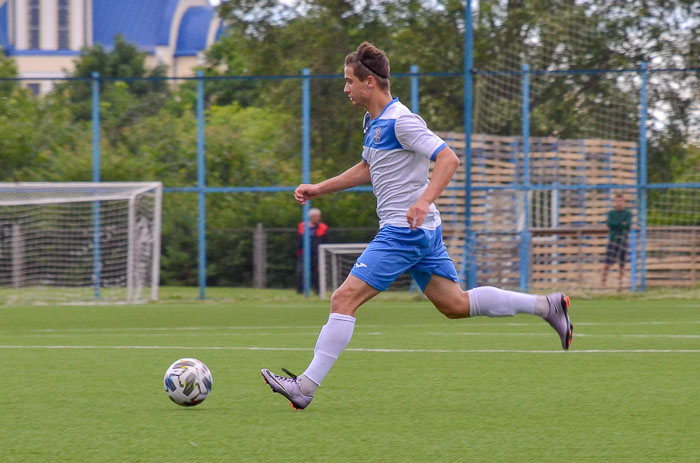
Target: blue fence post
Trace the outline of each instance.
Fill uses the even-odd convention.
[[[411,65],[410,70],[411,74],[413,74],[411,77],[411,111],[415,114],[419,114],[419,79],[417,75],[418,71],[418,65]]]
[[[472,213],[471,209],[472,197],[471,173],[472,163],[472,155],[471,142],[473,127],[473,37],[472,0],[467,0],[465,10],[464,77],[464,99],[463,103],[464,117],[465,149],[464,165],[465,173],[465,216],[464,220],[465,230],[465,245],[468,255],[466,264],[462,268],[462,279],[466,271],[466,284],[468,290],[477,286],[477,274],[478,270],[477,253],[477,238],[475,233],[472,229]]]
[[[302,70],[303,77],[302,90],[302,183],[306,184],[310,183],[310,76],[310,71],[307,67]],[[304,233],[303,236],[303,273],[304,293],[307,298],[310,294],[311,278],[311,240],[309,226],[309,219],[310,201],[303,208]]]
[[[638,195],[638,214],[639,230],[640,252],[640,287],[641,291],[646,291],[646,256],[647,220],[647,146],[646,131],[647,109],[647,88],[648,80],[647,61],[642,61],[640,70],[642,81],[640,92],[640,111],[639,134],[639,149],[638,170],[639,174]]]
[[[197,71],[197,97],[196,106],[197,128],[197,175],[198,207],[198,259],[199,267],[198,271],[199,283],[199,299],[205,299],[206,295],[206,267],[207,263],[206,254],[206,203],[205,160],[204,107],[204,88],[203,71]]]
[[[101,182],[101,176],[100,172],[101,168],[100,129],[100,81],[98,72],[92,72],[92,149],[92,182]],[[96,201],[93,204],[93,239],[94,243],[93,264],[93,272],[94,296],[98,300],[101,296],[101,222],[100,203]]]
[[[631,230],[630,233],[630,290],[635,293],[637,290],[637,234],[636,230]]]
[[[410,71],[411,75],[410,82],[411,110],[415,114],[419,114],[419,79],[417,75],[419,69],[417,65],[410,65]],[[412,292],[419,291],[419,286],[412,278],[408,291]]]
[[[523,162],[523,211],[524,221],[523,228],[520,233],[520,289],[523,291],[529,291],[530,285],[530,200],[529,195],[531,187],[530,176],[530,164],[529,156],[530,152],[529,141],[530,131],[529,108],[529,93],[530,79],[529,66],[526,62],[522,67],[522,140]]]

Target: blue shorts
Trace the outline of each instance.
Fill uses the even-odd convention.
[[[421,290],[425,289],[433,274],[458,282],[460,282],[453,262],[449,256],[442,240],[442,231],[441,226],[434,230],[404,228],[389,225],[382,228],[357,260],[350,273],[380,291],[385,291],[401,274],[408,272],[419,286]]]

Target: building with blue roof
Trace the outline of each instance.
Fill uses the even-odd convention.
[[[125,39],[147,53],[146,65],[151,66],[164,63],[170,76],[192,76],[195,67],[203,63],[203,53],[221,34],[221,22],[214,7],[206,0],[0,0],[0,48],[17,62],[20,77],[31,79],[64,77],[74,69],[74,63],[82,48],[100,44],[108,51],[113,48],[115,36],[120,33]],[[52,81],[38,80],[33,82],[29,79],[28,84],[34,91],[43,93],[51,88]]]

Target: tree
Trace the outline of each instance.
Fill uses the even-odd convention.
[[[60,86],[57,92],[65,95],[73,106],[72,111],[76,121],[87,121],[92,119],[92,89],[90,80],[94,71],[102,78],[111,79],[100,81],[100,99],[102,126],[107,139],[114,145],[122,134],[123,130],[136,124],[142,117],[157,113],[167,100],[168,94],[168,82],[162,79],[166,74],[166,67],[160,64],[150,70],[145,66],[146,53],[139,51],[136,46],[125,41],[121,35],[116,35],[113,50],[107,52],[101,44],[81,50],[80,57],[76,60],[75,67],[71,77],[83,80],[74,80]],[[125,80],[111,80],[121,78]]]
[[[643,60],[657,68],[690,68],[697,66],[698,20],[693,14],[693,0],[576,1],[568,0],[513,0],[508,2],[480,1],[475,30],[475,66],[480,69],[509,70],[518,71],[525,62],[538,71],[638,69]],[[536,135],[556,135],[562,137],[598,137],[637,141],[639,129],[639,76],[631,73],[550,74],[531,75],[531,134]],[[649,126],[649,171],[651,181],[668,181],[671,177],[670,165],[675,157],[686,157],[686,143],[700,128],[690,112],[698,77],[697,72],[650,74],[648,92],[650,117],[658,116]],[[519,134],[521,121],[520,108],[520,75],[487,76],[477,75],[476,126],[491,133],[510,135]],[[668,149],[671,145],[680,149]]]

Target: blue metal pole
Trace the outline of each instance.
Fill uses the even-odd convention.
[[[411,111],[415,114],[419,114],[419,79],[417,75],[412,75],[411,78]],[[411,74],[418,74],[418,65],[411,65],[410,70]]]
[[[478,271],[476,234],[472,229],[471,205],[472,201],[472,182],[471,178],[472,158],[471,140],[473,129],[473,37],[472,0],[467,0],[465,8],[465,32],[464,55],[464,99],[463,103],[464,113],[465,155],[464,159],[465,177],[465,215],[464,219],[465,231],[465,245],[469,254],[466,265],[462,267],[462,273],[467,272],[466,281],[467,290],[477,286],[477,271]]]
[[[529,66],[526,62],[522,67],[522,140],[523,162],[523,177],[522,182],[524,187],[523,192],[523,208],[524,222],[522,231],[520,233],[520,289],[523,291],[529,291],[530,283],[530,201],[529,197],[531,185],[530,176],[530,163],[529,156],[530,152],[529,139],[530,134],[529,105],[530,79]]]
[[[205,189],[206,185],[205,178],[205,153],[204,114],[204,87],[203,72],[198,70],[196,111],[197,123],[197,168],[198,190],[198,260],[199,266],[198,270],[199,282],[199,299],[205,299],[206,285],[206,267],[207,263],[206,256],[206,196]]]
[[[415,114],[419,114],[419,79],[417,75],[419,69],[417,65],[411,65],[410,69],[410,73],[415,75],[412,75],[410,80],[411,84],[410,86],[411,94],[411,111]],[[416,280],[411,279],[411,283],[408,291],[412,292],[419,291],[419,287],[415,281]]]
[[[310,183],[310,77],[309,79],[310,71],[307,67],[302,70],[303,77],[302,92],[302,182],[306,184]],[[304,293],[307,298],[310,294],[311,278],[311,239],[309,227],[309,219],[310,201],[303,208],[303,219],[305,224],[303,238],[303,273]]]
[[[100,81],[98,72],[92,72],[92,142],[93,146],[92,173],[92,182],[100,182],[101,178],[100,172],[101,168],[100,131]],[[93,273],[94,295],[97,300],[101,297],[100,291],[101,285],[101,222],[100,203],[96,201],[93,204],[93,230],[94,252]]]
[[[646,291],[646,248],[647,226],[647,144],[646,133],[647,111],[647,88],[648,80],[647,61],[642,61],[640,70],[642,79],[640,91],[640,111],[639,134],[639,161],[638,165],[639,175],[638,211],[640,251],[640,287],[642,291]]]

